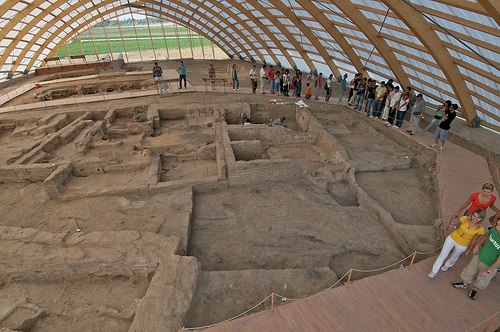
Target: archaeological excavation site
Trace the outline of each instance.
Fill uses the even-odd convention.
[[[83,73],[70,82],[47,84],[40,89],[20,95],[5,105],[11,108],[0,114],[0,296],[1,300],[0,329],[28,331],[175,331],[218,323],[253,308],[250,313],[269,309],[270,300],[253,307],[273,292],[282,296],[276,305],[313,295],[333,285],[352,268],[369,270],[388,266],[417,251],[427,252],[439,246],[442,234],[435,224],[440,217],[439,198],[435,175],[435,151],[418,144],[410,137],[343,106],[308,101],[308,107],[298,107],[292,97],[276,104],[270,96],[242,92],[206,94],[194,72],[188,89],[174,94],[158,94],[148,75],[139,75],[95,78],[91,84]],[[352,273],[352,281],[378,273]],[[269,125],[270,120],[283,117],[285,125]],[[191,68],[206,68],[206,63],[191,62]],[[102,99],[96,101],[88,98],[94,90]]]

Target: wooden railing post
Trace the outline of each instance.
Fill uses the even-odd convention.
[[[411,271],[412,265],[416,257],[417,252],[415,251],[412,255],[412,257],[409,268]]]
[[[349,284],[352,276],[353,269],[351,268],[348,273],[348,279],[346,284]]]
[[[274,310],[275,298],[275,294],[276,293],[272,292],[271,297],[271,309]]]

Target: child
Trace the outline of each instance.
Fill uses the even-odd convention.
[[[306,87],[306,92],[305,97],[306,99],[310,99],[312,94],[312,87],[311,87],[309,82],[307,82]]]

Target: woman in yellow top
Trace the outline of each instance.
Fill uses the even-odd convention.
[[[467,256],[477,241],[485,232],[484,228],[479,225],[485,217],[485,212],[481,209],[477,209],[472,212],[471,217],[465,216],[461,217],[458,224],[453,226],[457,229],[451,233],[446,239],[444,243],[441,251],[433,265],[432,270],[428,275],[432,279],[438,272],[441,267],[441,271],[446,271],[455,264],[459,257],[464,251]],[[453,251],[450,257],[442,267],[442,264],[452,249]]]

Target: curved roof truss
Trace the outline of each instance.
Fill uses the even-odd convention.
[[[465,0],[265,0],[151,0],[142,1],[124,0],[41,0],[27,1],[0,0],[0,78],[40,66],[44,58],[54,55],[68,40],[92,26],[105,20],[133,12],[164,19],[186,27],[209,39],[231,57],[253,60],[306,70],[316,69],[325,73],[362,72],[378,79],[392,78],[403,86],[410,86],[437,101],[448,99],[457,101],[468,123],[477,113],[489,127],[500,131],[500,82],[499,78],[500,48],[499,26],[500,18],[500,5],[498,1],[488,0],[469,1]]]

